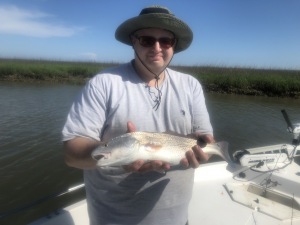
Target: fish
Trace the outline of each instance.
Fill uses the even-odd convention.
[[[156,160],[160,160],[168,163],[172,166],[179,165],[182,158],[184,158],[187,151],[197,144],[197,140],[191,138],[164,133],[146,132],[131,132],[116,137],[94,149],[91,154],[92,158],[96,160],[98,167],[102,167],[111,166],[111,167],[118,166],[128,165],[137,160],[143,160],[147,161]],[[231,160],[228,151],[228,142],[219,142],[217,143],[209,143],[204,147],[202,149],[205,153],[213,155],[218,155],[228,162]]]

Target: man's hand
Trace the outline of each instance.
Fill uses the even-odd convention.
[[[156,160],[151,161],[146,163],[142,160],[138,160],[129,165],[123,166],[124,169],[129,172],[143,173],[153,171],[164,173],[165,171],[170,169],[170,165],[169,164],[162,161]]]
[[[136,132],[136,126],[130,121],[128,121],[127,124],[127,133]]]
[[[185,167],[189,167],[196,168],[202,163],[204,163],[208,161],[210,157],[208,154],[204,153],[200,146],[198,145],[196,145],[192,147],[192,149],[186,152],[186,158],[183,158],[180,163]],[[196,134],[194,135],[198,138],[196,139],[200,138],[206,143],[214,143],[215,141],[212,135],[208,134],[209,135],[202,135]]]
[[[132,172],[143,173],[151,171],[163,172],[170,169],[170,165],[169,164],[162,161],[156,160],[148,162],[144,162],[143,160],[138,160],[129,165],[128,165],[122,167],[128,172]],[[127,122],[127,131],[128,133],[137,131],[135,126],[131,121]]]

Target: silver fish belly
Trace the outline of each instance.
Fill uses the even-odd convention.
[[[112,139],[103,146],[99,146],[92,152],[92,156],[97,162],[97,166],[101,167],[108,166],[118,166],[127,165],[137,160],[143,160],[147,161],[154,160],[160,160],[168,163],[171,165],[179,165],[181,159],[185,158],[185,153],[197,144],[197,140],[189,138],[163,133],[139,132],[133,132],[131,133],[127,133]],[[227,142],[219,142],[217,143],[207,144],[202,150],[208,154],[221,156],[225,160],[229,162],[231,160],[228,153],[228,146]]]

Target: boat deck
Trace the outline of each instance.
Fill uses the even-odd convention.
[[[189,225],[197,225],[200,223],[206,225],[240,225],[244,224],[269,225],[295,225],[300,224],[300,215],[299,211],[300,195],[300,191],[299,186],[295,186],[298,190],[293,196],[288,197],[294,201],[289,206],[282,202],[274,199],[264,197],[259,193],[252,191],[248,188],[240,189],[241,185],[245,186],[251,184],[244,178],[236,178],[231,171],[244,171],[244,168],[233,167],[224,162],[217,162],[203,165],[196,169],[194,186],[192,199],[189,208]],[[84,200],[59,211],[60,212],[49,216],[36,221],[29,225],[52,225],[56,224],[73,225],[78,225],[89,224],[86,201]],[[289,166],[294,169],[293,179],[296,178],[295,182],[300,182],[300,168],[297,164]],[[259,173],[253,180],[254,174],[246,174],[253,181],[263,181],[268,174],[266,173]],[[272,179],[281,181],[286,178],[288,171],[283,170],[279,173],[276,173]],[[289,196],[283,193],[283,187],[280,193],[284,196]],[[243,202],[237,199],[241,198],[245,201]],[[271,213],[267,210],[274,210]]]

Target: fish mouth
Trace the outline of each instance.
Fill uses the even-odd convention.
[[[93,158],[98,161],[99,160],[103,158],[104,157],[106,157],[104,155],[100,154],[98,155],[94,155]]]

